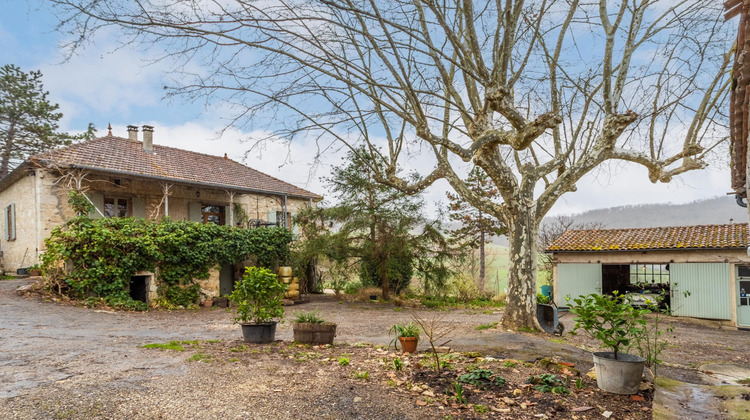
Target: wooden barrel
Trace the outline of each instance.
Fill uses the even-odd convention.
[[[294,341],[301,343],[317,345],[332,344],[336,333],[336,324],[323,324],[301,323],[293,323],[293,331]]]

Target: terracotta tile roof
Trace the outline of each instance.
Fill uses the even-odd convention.
[[[728,224],[720,225],[687,226],[621,229],[577,230],[567,231],[547,248],[547,252],[604,251],[651,250],[698,249],[714,249],[745,248],[748,244],[748,224]]]
[[[321,196],[275,178],[230,159],[154,144],[152,153],[143,152],[141,142],[114,136],[106,136],[79,143],[34,156],[30,160],[38,162],[45,166],[73,167],[99,171],[125,174],[207,185],[222,188],[282,194],[318,200]]]

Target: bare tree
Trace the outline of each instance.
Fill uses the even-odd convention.
[[[62,30],[74,34],[71,49],[88,43],[99,30],[114,26],[125,42],[139,43],[151,51],[162,48],[161,59],[174,63],[178,86],[171,93],[225,103],[236,112],[233,125],[246,126],[267,123],[276,134],[291,139],[302,133],[340,142],[353,151],[365,145],[376,180],[412,194],[423,190],[439,179],[446,179],[455,191],[476,207],[502,221],[509,228],[510,250],[509,290],[502,324],[504,328],[538,327],[535,317],[537,232],[540,221],[564,193],[575,190],[577,181],[608,160],[622,160],[646,166],[651,182],[667,182],[682,172],[705,167],[705,158],[726,136],[726,116],[720,113],[726,105],[731,28],[721,26],[721,3],[711,0],[605,0],[585,2],[578,0],[512,0],[476,3],[469,0],[279,0],[275,1],[225,0],[142,0],[137,2],[89,0],[47,0],[55,6]],[[499,205],[474,194],[459,176],[478,165],[490,176],[504,202]],[[415,179],[399,177],[399,166],[416,153],[433,167]]]

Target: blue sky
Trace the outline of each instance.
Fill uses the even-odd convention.
[[[220,110],[214,107],[205,108],[201,103],[170,102],[164,99],[164,85],[169,84],[165,65],[145,65],[147,56],[127,46],[121,48],[112,37],[98,37],[97,42],[67,60],[58,45],[65,38],[54,30],[55,18],[35,2],[0,0],[0,65],[15,64],[25,71],[42,70],[44,84],[54,102],[59,103],[64,114],[62,129],[66,131],[81,131],[91,122],[105,135],[107,123],[112,123],[114,135],[126,136],[125,126],[129,124],[155,126],[155,143],[217,155],[227,154],[232,158],[274,176],[324,195],[326,190],[317,178],[330,173],[330,165],[340,163],[340,154],[331,154],[316,166],[312,160],[317,150],[312,142],[296,141],[290,145],[268,144],[246,153],[255,140],[269,133],[230,129],[218,134],[225,125]],[[681,203],[726,194],[730,189],[728,165],[723,161],[706,170],[684,175],[671,184],[650,184],[645,169],[625,164],[614,164],[588,175],[578,186],[578,192],[565,194],[550,214],[569,214],[596,208],[655,202]],[[447,183],[441,181],[426,194],[426,201],[431,203],[444,200]]]

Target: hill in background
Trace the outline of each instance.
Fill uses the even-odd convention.
[[[578,223],[601,222],[605,228],[628,228],[718,224],[739,223],[748,223],[748,210],[739,206],[735,201],[734,196],[721,196],[684,204],[651,204],[624,206],[593,210],[570,216]]]

